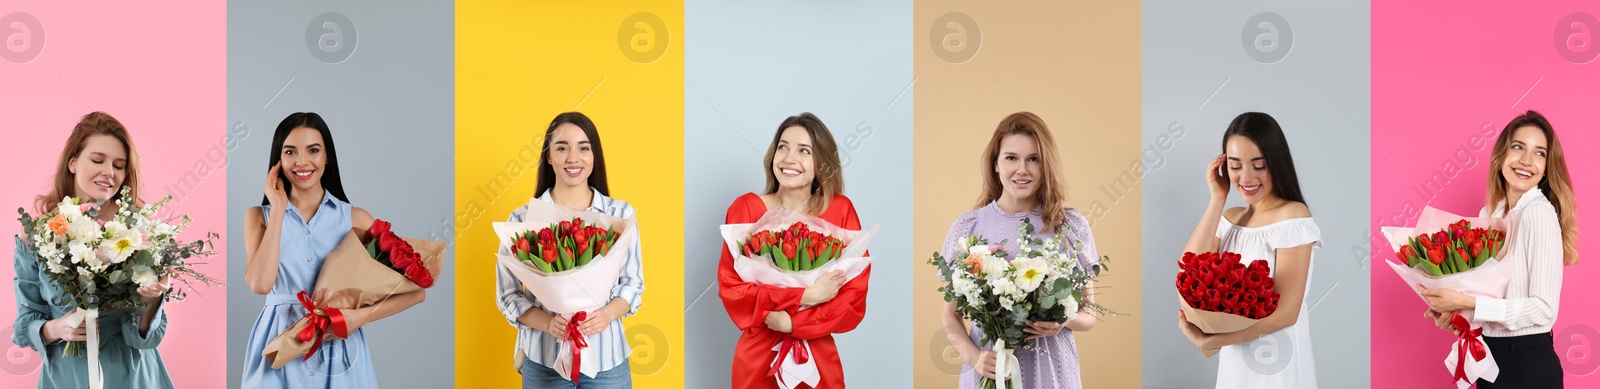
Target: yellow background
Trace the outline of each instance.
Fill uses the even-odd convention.
[[[638,315],[623,319],[633,352],[631,357],[634,385],[645,389],[682,386],[683,293],[683,65],[682,34],[683,8],[681,2],[636,2],[628,4],[583,2],[459,1],[456,16],[456,193],[457,259],[456,384],[460,387],[521,387],[521,377],[513,368],[515,332],[496,308],[494,269],[496,242],[490,223],[504,220],[534,195],[537,161],[545,127],[558,112],[579,110],[595,121],[607,159],[608,180],[612,196],[634,205],[641,228],[645,292]],[[640,12],[652,14],[663,22],[653,39],[635,43],[667,46],[663,55],[639,62],[623,53],[632,47],[618,40],[626,20]]]
[[[1034,1],[983,5],[953,0],[917,1],[914,11],[915,107],[915,218],[918,222],[914,240],[915,253],[930,255],[941,248],[951,223],[963,212],[974,209],[984,170],[979,157],[1001,118],[1013,112],[1029,110],[1042,117],[1056,139],[1068,192],[1068,203],[1089,218],[1099,254],[1111,257],[1110,272],[1101,278],[1098,302],[1128,315],[1140,312],[1140,199],[1137,165],[1140,159],[1140,2],[1109,1],[1065,2]],[[1140,320],[1132,315],[1103,319],[1090,332],[1077,334],[1084,387],[1140,387]],[[936,290],[942,284],[931,265],[919,262],[913,274],[915,289],[915,388],[955,388],[962,363],[954,349],[948,347],[941,329],[942,297]],[[949,12],[965,12],[979,27],[978,53],[965,63],[952,64],[939,57],[929,39],[936,20]],[[1116,185],[1129,189],[1110,196],[1102,189]]]

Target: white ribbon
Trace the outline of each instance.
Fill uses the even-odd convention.
[[[1009,385],[1011,379],[1019,378],[1021,374],[1020,367],[1020,362],[1014,354],[1014,350],[1007,349],[1003,339],[997,339],[994,345],[993,349],[996,353],[996,368],[995,372],[997,384],[996,389],[1006,389],[1008,388],[1023,389],[1023,386],[1019,380],[1013,385]]]
[[[102,389],[104,377],[100,364],[99,355],[98,309],[87,309],[77,308],[66,317],[72,328],[87,325],[87,338],[86,345],[88,349],[88,375],[91,389]]]

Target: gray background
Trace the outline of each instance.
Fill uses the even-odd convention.
[[[746,192],[761,192],[765,183],[762,158],[782,119],[806,111],[816,113],[832,131],[845,161],[845,193],[855,205],[865,229],[876,223],[882,226],[872,246],[874,261],[866,317],[855,331],[836,336],[849,387],[903,387],[911,378],[912,347],[910,327],[912,262],[922,260],[912,254],[911,154],[912,134],[912,51],[911,1],[876,2],[804,2],[756,3],[729,1],[689,1],[685,6],[685,146],[686,162],[685,288],[686,388],[728,387],[733,351],[740,331],[732,324],[717,295],[715,276],[722,242],[718,230],[733,199]]]
[[[1145,0],[1143,18],[1143,161],[1150,170],[1144,178],[1143,223],[1145,227],[1142,324],[1143,385],[1148,388],[1211,387],[1215,381],[1217,361],[1204,358],[1177,328],[1177,298],[1173,285],[1177,261],[1208,200],[1202,176],[1205,163],[1221,151],[1221,135],[1234,116],[1247,111],[1262,111],[1274,116],[1284,128],[1295,160],[1301,188],[1323,235],[1324,247],[1314,253],[1312,280],[1307,293],[1318,382],[1323,387],[1363,387],[1370,386],[1368,304],[1369,299],[1368,252],[1370,105],[1369,37],[1370,13],[1368,2],[1197,2],[1177,0]],[[1274,63],[1265,63],[1250,55],[1255,40],[1244,40],[1247,21],[1260,12],[1274,12],[1287,21],[1294,40],[1283,40],[1275,50],[1255,50],[1261,58],[1287,50],[1289,55]],[[1182,125],[1186,132],[1166,149],[1156,141],[1174,125]],[[1230,192],[1228,207],[1243,206],[1235,190]],[[1250,38],[1261,32],[1257,24],[1250,22]],[[1289,354],[1295,350],[1263,350]]]
[[[228,235],[229,279],[242,280],[228,284],[228,326],[229,386],[238,387],[244,355],[260,351],[246,349],[249,333],[262,307],[264,296],[252,293],[242,279],[246,261],[242,231],[244,211],[260,203],[274,127],[288,114],[300,111],[319,112],[329,124],[338,148],[344,186],[351,203],[395,224],[397,232],[407,236],[448,241],[454,236],[451,223],[454,193],[454,9],[452,1],[342,2],[229,1],[228,12],[228,119],[230,132],[244,134],[230,156],[228,187],[228,223],[239,231]],[[426,302],[364,328],[380,384],[386,387],[451,387],[454,383],[454,248],[446,251],[444,273],[428,291]],[[329,64],[311,54],[317,49],[307,43],[308,28],[315,17],[329,11],[341,13],[354,25],[354,42],[346,29],[344,47],[356,49],[341,62]],[[317,38],[326,32],[318,22]]]

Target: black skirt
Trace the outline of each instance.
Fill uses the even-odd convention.
[[[1536,388],[1542,389],[1563,387],[1563,372],[1560,360],[1553,347],[1553,338],[1550,332],[1512,337],[1496,337],[1484,336],[1484,342],[1496,361],[1500,370],[1498,377],[1493,383],[1480,379],[1476,383],[1478,389]]]

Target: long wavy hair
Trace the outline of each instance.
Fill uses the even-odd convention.
[[[70,134],[59,157],[50,193],[35,197],[35,211],[41,215],[54,209],[54,205],[65,197],[73,195],[75,188],[74,173],[68,168],[72,161],[81,156],[89,138],[99,135],[110,136],[122,142],[127,158],[125,178],[122,185],[130,187],[131,204],[140,205],[138,198],[140,189],[139,174],[139,158],[129,133],[122,123],[110,115],[99,111],[83,115]],[[121,196],[120,188],[116,192],[107,203],[118,201]]]
[[[811,138],[815,173],[810,189],[810,197],[804,212],[814,215],[819,215],[826,210],[834,196],[844,192],[844,183],[842,175],[842,166],[835,141],[829,130],[817,116],[809,112],[804,112],[799,115],[786,118],[777,129],[765,155],[763,168],[766,176],[765,194],[772,194],[777,192],[779,186],[773,166],[778,145],[785,130],[791,127],[798,126],[806,130]]]
[[[980,160],[984,178],[983,188],[975,204],[975,209],[984,207],[1000,198],[1003,191],[1002,180],[995,170],[1000,156],[1000,147],[1002,139],[1014,135],[1024,135],[1033,140],[1040,155],[1040,180],[1042,184],[1037,190],[1035,195],[1041,208],[1040,219],[1046,232],[1056,233],[1065,222],[1065,206],[1067,199],[1065,180],[1055,171],[1061,164],[1053,135],[1039,116],[1030,112],[1017,112],[1003,118],[995,130]]]
[[[1574,265],[1578,263],[1578,252],[1577,247],[1578,227],[1575,196],[1561,143],[1548,120],[1541,113],[1530,110],[1510,121],[1498,136],[1493,149],[1487,187],[1487,203],[1494,207],[1507,199],[1509,190],[1506,179],[1501,169],[1509,152],[1510,144],[1517,129],[1524,127],[1533,127],[1539,129],[1547,139],[1548,143],[1544,177],[1537,186],[1555,208],[1562,234],[1564,256],[1563,261],[1565,265]],[[1509,213],[1509,201],[1501,210]]]

